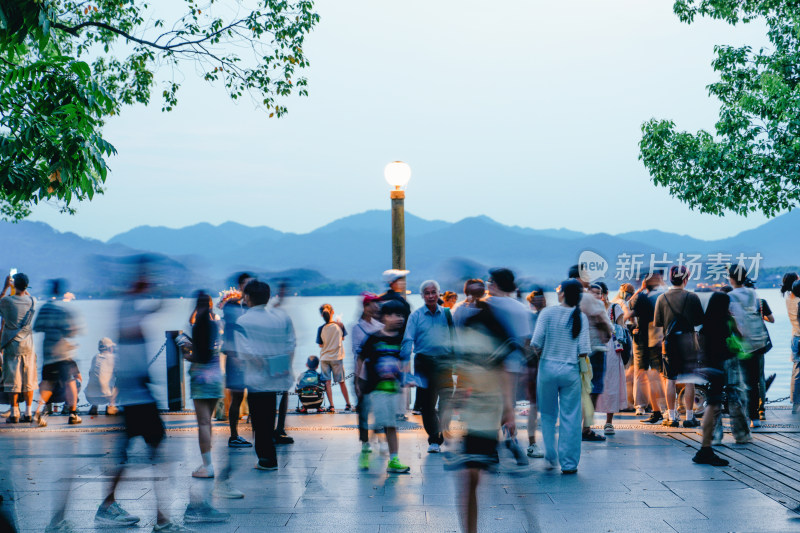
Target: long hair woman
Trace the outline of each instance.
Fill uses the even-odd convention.
[[[792,335],[791,344],[793,368],[790,390],[790,399],[792,403],[792,413],[795,414],[800,410],[800,321],[798,321],[798,306],[800,303],[800,284],[795,291],[795,286],[800,278],[796,272],[788,272],[783,276],[781,293],[784,298],[788,314],[792,329]]]
[[[580,364],[588,364],[586,357],[590,351],[588,320],[580,310],[579,304],[583,293],[583,287],[578,280],[563,281],[557,290],[560,305],[548,307],[542,310],[537,322],[531,345],[540,353],[537,391],[545,456],[549,467],[554,468],[559,462],[563,474],[577,473],[581,444],[581,385]],[[559,435],[556,443],[555,424],[559,419]]]

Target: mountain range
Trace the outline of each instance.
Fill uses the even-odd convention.
[[[339,219],[306,234],[282,232],[265,226],[249,227],[231,221],[217,226],[205,223],[179,228],[140,226],[120,234],[105,242],[60,232],[41,222],[0,223],[0,247],[5,265],[27,272],[33,281],[62,276],[73,281],[75,292],[101,295],[119,287],[120,281],[107,273],[123,262],[125,257],[141,253],[156,254],[162,275],[175,294],[190,291],[192,287],[227,287],[232,272],[250,270],[267,279],[293,279],[297,290],[304,294],[354,292],[380,286],[380,273],[391,265],[390,212],[373,210]],[[503,225],[485,216],[470,217],[454,223],[425,219],[406,213],[406,262],[412,284],[427,278],[437,278],[449,288],[457,287],[466,277],[485,277],[488,266],[509,266],[527,283],[555,284],[565,276],[568,266],[576,263],[581,252],[587,250],[600,254],[608,263],[607,281],[613,287],[619,254],[643,254],[641,260],[647,267],[651,254],[673,260],[680,254],[699,254],[706,261],[709,254],[763,256],[758,268],[774,268],[800,264],[800,255],[789,246],[793,232],[800,229],[800,211],[783,214],[754,229],[724,239],[708,241],[658,230],[634,231],[616,235],[603,233],[587,234],[566,229],[537,229]],[[773,278],[759,280],[762,285],[775,283]]]

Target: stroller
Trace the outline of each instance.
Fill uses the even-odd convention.
[[[319,412],[321,412],[324,399],[325,388],[319,374],[313,370],[307,370],[300,378],[296,387],[296,393],[298,397],[298,406],[295,412],[302,413],[307,413],[309,409],[315,409]]]

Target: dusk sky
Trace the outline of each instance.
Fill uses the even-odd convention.
[[[713,128],[718,106],[704,87],[716,79],[710,64],[715,44],[763,44],[766,38],[761,25],[734,27],[702,19],[691,25],[680,24],[668,0],[574,0],[567,2],[516,0],[493,4],[468,0],[377,2],[373,0],[322,1],[316,5],[322,20],[303,48],[311,61],[308,98],[292,99],[285,119],[270,119],[247,99],[234,104],[221,87],[207,85],[187,64],[178,109],[163,114],[157,97],[149,107],[131,107],[105,127],[105,136],[120,152],[112,159],[106,194],[80,206],[76,216],[61,215],[52,206],[39,206],[32,217],[62,230],[102,239],[143,224],[179,227],[205,221],[217,224],[230,220],[249,225],[266,225],[283,231],[306,232],[345,215],[389,207],[389,188],[382,176],[384,164],[397,159],[408,162],[413,172],[407,191],[406,209],[419,216],[454,221],[483,213],[502,223],[538,228],[564,227],[578,231],[615,233],[654,228],[708,239],[728,236],[765,222],[764,216],[718,218],[694,213],[652,184],[637,154],[641,123],[651,117],[671,118],[683,129]]]

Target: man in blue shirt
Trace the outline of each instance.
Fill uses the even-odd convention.
[[[444,440],[440,429],[439,416],[436,409],[445,375],[451,368],[453,349],[452,343],[453,321],[449,309],[443,307],[438,304],[440,288],[436,281],[429,280],[422,283],[420,289],[425,305],[410,314],[402,343],[401,357],[408,362],[413,351],[415,355],[414,362],[415,373],[419,380],[417,386],[424,427],[428,435],[429,453],[438,453]]]

